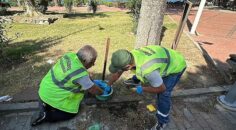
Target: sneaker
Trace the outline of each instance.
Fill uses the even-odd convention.
[[[164,129],[166,126],[166,124],[162,124],[158,122],[150,129],[153,130],[164,130]]]
[[[38,118],[34,120],[33,121],[31,124],[31,126],[36,126],[44,122],[46,118],[46,112],[41,112],[43,113],[38,114]],[[34,116],[33,117],[34,119]]]
[[[124,81],[124,84],[129,85],[135,86],[140,85],[140,80],[138,80],[136,76],[133,76],[133,77],[129,79]]]

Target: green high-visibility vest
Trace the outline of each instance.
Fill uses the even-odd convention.
[[[84,91],[81,90],[81,86],[77,84],[76,83],[75,81],[80,78],[89,74],[75,53],[67,53],[57,61],[57,62],[46,75],[43,79],[40,84],[39,95],[42,101],[57,109],[70,113],[78,113],[78,111],[80,103],[84,96]]]
[[[163,77],[183,71],[184,68],[186,68],[186,63],[184,57],[178,52],[174,50],[170,49],[169,49],[155,45],[150,45],[145,47],[144,47],[131,51],[132,55],[133,55],[136,67],[136,68],[135,72],[138,79],[145,83],[146,82],[147,82],[145,78],[144,77],[148,74],[155,70],[158,70],[161,76]]]

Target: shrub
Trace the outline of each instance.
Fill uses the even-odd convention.
[[[93,13],[94,14],[95,14],[97,10],[98,2],[95,0],[90,0],[89,3],[89,10],[91,11],[92,9]]]
[[[87,5],[85,4],[88,3],[88,0],[74,0],[73,3],[74,7],[75,6]]]
[[[6,2],[0,2],[0,15],[5,15],[7,13],[7,9],[10,8],[10,4]]]
[[[69,14],[70,12],[71,14],[73,4],[73,0],[64,0],[64,6]]]
[[[10,0],[9,2],[10,6],[14,7],[19,6],[17,4],[17,0]]]
[[[9,40],[7,37],[7,36],[4,23],[4,19],[0,19],[0,58],[4,57],[3,56],[3,50],[4,46],[6,46]]]
[[[47,9],[49,1],[50,0],[35,0],[35,4],[36,10],[42,13],[45,13],[46,12],[48,8]]]
[[[1,47],[2,45],[7,43],[8,39],[6,36],[5,24],[4,26],[3,22],[4,24],[4,19],[0,19],[0,41]]]
[[[113,2],[106,2],[103,4],[109,7],[113,7],[113,5],[114,7]]]

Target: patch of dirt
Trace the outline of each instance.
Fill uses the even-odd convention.
[[[135,105],[125,104],[122,105],[118,103],[116,108],[112,107],[99,107],[99,106],[92,108],[86,112],[90,114],[89,115],[85,115],[90,118],[88,118],[82,122],[79,122],[77,126],[78,129],[85,129],[97,124],[103,129],[118,129],[137,130],[141,130],[149,128],[149,129],[156,123],[155,112],[153,113],[147,111],[149,110],[146,109],[144,104]],[[80,125],[82,124],[87,124],[85,125]]]

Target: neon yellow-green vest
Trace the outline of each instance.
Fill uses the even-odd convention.
[[[57,62],[47,74],[43,79],[41,82],[39,91],[39,95],[42,101],[57,109],[70,113],[78,113],[78,111],[80,103],[84,96],[84,92],[81,90],[81,86],[75,83],[77,79],[88,75],[88,72],[80,61],[75,53],[67,53],[57,61]]]
[[[131,51],[132,54],[134,58],[136,67],[136,71],[135,72],[138,79],[143,82],[147,82],[144,77],[148,74],[155,70],[158,70],[161,76],[163,77],[183,71],[184,68],[186,68],[186,63],[184,58],[181,54],[176,51],[159,46],[155,45],[151,45],[144,47]]]

